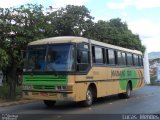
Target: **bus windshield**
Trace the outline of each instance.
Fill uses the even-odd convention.
[[[32,46],[28,47],[28,56],[26,61],[27,61],[24,68],[25,68],[25,71],[73,71],[74,67],[73,52],[73,45],[69,44],[60,44],[58,45],[40,46]]]

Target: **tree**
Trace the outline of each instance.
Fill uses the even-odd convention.
[[[91,27],[90,28],[89,30],[84,33],[84,36],[89,38],[97,40],[103,42],[111,44],[116,45],[127,48],[132,49],[140,50],[140,51],[144,52],[145,48],[142,44],[140,39],[139,36],[132,33],[131,30],[128,29],[127,23],[123,22],[121,22],[121,19],[117,18],[116,19],[112,19],[108,21],[104,21],[100,20]]]
[[[3,70],[8,64],[8,56],[5,50],[4,50],[0,48],[0,70]]]
[[[21,50],[25,50],[26,48],[27,43],[37,39],[44,38],[48,36],[45,36],[47,30],[46,29],[48,24],[45,24],[46,20],[46,18],[43,12],[43,8],[41,5],[37,5],[27,4],[28,5],[23,5],[18,8],[0,8],[0,29],[1,27],[0,34],[0,41],[2,44],[0,45],[3,49],[4,47],[5,53],[3,50],[3,54],[7,53],[6,54],[7,57],[8,55],[8,64],[6,68],[8,83],[10,86],[10,98],[13,99],[15,98],[15,88],[17,79],[17,75],[22,69],[22,64]]]
[[[55,26],[56,31],[56,36],[82,36],[84,32],[85,31],[86,31],[93,22],[92,23],[93,18],[90,14],[89,10],[84,6],[78,6],[68,5],[64,8],[61,8],[49,14],[49,17],[53,19],[52,20],[51,24],[54,24]]]

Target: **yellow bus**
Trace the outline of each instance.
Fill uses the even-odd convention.
[[[51,107],[58,101],[81,101],[86,106],[92,105],[94,99],[110,95],[117,94],[121,98],[129,98],[133,90],[144,86],[143,67],[143,55],[140,51],[128,49],[121,47],[112,45],[81,37],[67,36],[61,37],[55,37],[43,39],[31,42],[28,45],[23,73],[23,96],[26,98],[36,99],[43,100],[46,106]]]

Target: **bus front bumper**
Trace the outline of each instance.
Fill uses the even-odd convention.
[[[39,92],[35,91],[37,92],[33,91],[23,91],[23,98],[30,99],[44,100],[48,100],[63,101],[61,100],[66,101],[75,101],[75,98],[72,92],[41,92],[37,91]]]

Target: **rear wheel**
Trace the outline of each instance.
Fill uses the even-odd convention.
[[[86,99],[87,100],[83,101],[84,106],[87,106],[85,107],[90,106],[91,106],[93,102],[93,95],[91,87],[90,89],[89,87],[86,93]]]
[[[118,97],[122,99],[125,98],[130,98],[131,96],[131,85],[132,84],[128,83],[126,88],[126,92],[124,93],[120,93],[119,92]]]
[[[131,85],[132,84],[128,83],[126,89],[126,93],[124,94],[125,98],[130,98],[131,96]]]
[[[53,107],[55,105],[56,101],[46,100],[43,101],[46,106],[49,107]]]

